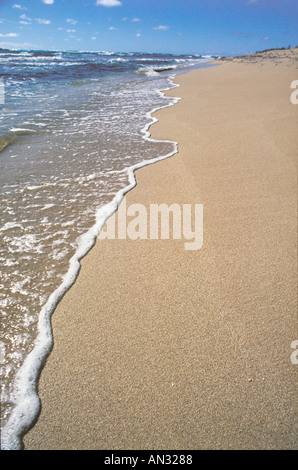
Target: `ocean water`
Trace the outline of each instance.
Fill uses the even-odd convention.
[[[35,419],[40,403],[35,389],[39,371],[51,350],[52,342],[50,319],[59,300],[75,280],[79,269],[79,261],[93,245],[105,221],[116,209],[124,194],[135,185],[133,169],[172,155],[177,151],[176,143],[151,141],[148,129],[154,121],[151,111],[175,104],[177,99],[165,97],[162,91],[174,86],[172,80],[175,74],[206,65],[210,57],[156,54],[97,52],[20,51],[0,50],[0,82],[4,95],[4,103],[0,104],[0,182],[1,204],[0,235],[0,285],[1,334],[0,347],[1,400],[1,429],[3,449],[21,449],[21,436]]]

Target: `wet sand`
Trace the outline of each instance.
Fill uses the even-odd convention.
[[[136,202],[149,209],[150,204],[204,204],[204,240],[200,250],[185,250],[184,240],[99,240],[82,262],[82,269],[76,282],[58,306],[53,316],[54,348],[41,375],[39,390],[42,406],[39,420],[24,439],[25,449],[187,450],[204,449],[295,449],[295,432],[296,366],[291,363],[291,343],[297,339],[296,319],[297,301],[297,116],[298,106],[291,103],[291,81],[298,79],[297,50],[287,52],[288,59],[224,60],[218,66],[195,71],[179,76],[174,81],[181,86],[166,93],[183,98],[176,106],[158,111],[155,115],[160,121],[151,128],[152,138],[172,140],[179,142],[179,152],[174,157],[136,171],[137,185],[126,197],[127,207]]]

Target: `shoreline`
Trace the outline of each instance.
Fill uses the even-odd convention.
[[[263,395],[258,401],[258,392],[262,382],[255,385],[255,355],[252,362],[238,359],[233,349],[244,343],[245,334],[241,329],[241,320],[228,301],[229,309],[233,314],[227,332],[225,316],[220,312],[218,319],[212,317],[219,307],[225,305],[221,284],[220,270],[225,271],[223,260],[218,269],[216,259],[228,260],[208,239],[221,240],[216,233],[218,228],[207,220],[207,248],[186,258],[179,241],[107,240],[98,242],[82,261],[81,272],[76,282],[59,304],[53,317],[54,347],[41,377],[40,390],[42,409],[39,421],[25,437],[25,449],[84,448],[144,449],[181,448],[233,448],[232,436],[236,437],[230,418],[226,416],[228,432],[226,436],[214,436],[216,419],[210,419],[202,409],[205,397],[212,416],[222,415],[217,405],[216,384],[223,394],[227,403],[233,403],[232,388],[236,389],[237,411],[242,400],[238,392],[252,394],[256,403],[262,404],[264,421],[266,408]],[[169,141],[175,133],[179,134],[179,152],[171,158],[136,171],[137,185],[127,196],[127,200],[147,205],[151,202],[203,202],[206,197],[221,222],[218,227],[223,229],[225,251],[231,255],[230,234],[220,216],[216,204],[222,206],[230,222],[237,212],[233,197],[231,207],[211,194],[212,181],[222,185],[217,164],[221,165],[225,175],[236,183],[240,173],[249,193],[254,184],[252,180],[245,180],[245,170],[250,170],[249,177],[256,174],[232,156],[233,163],[237,163],[239,173],[235,172],[225,158],[219,156],[214,167],[201,154],[204,148],[210,157],[216,148],[219,154],[230,144],[224,137],[224,129],[217,128],[215,122],[201,121],[198,128],[190,119],[189,107],[194,89],[194,77],[208,85],[207,69],[212,80],[234,81],[234,90],[228,91],[231,99],[236,90],[239,98],[246,87],[240,86],[242,72],[233,63],[214,73],[217,67],[202,69],[175,77],[181,86],[182,101],[172,107],[158,111],[159,123],[150,128],[152,139]],[[200,357],[207,366],[221,370],[210,361],[210,335],[215,340],[214,348],[219,354],[223,336],[215,334],[218,321],[229,347],[224,359],[233,357],[237,364],[234,368],[221,359],[222,373],[216,376],[198,364],[196,357]],[[263,123],[275,126],[268,114],[270,99],[265,97],[267,108],[258,115],[257,109],[245,101],[252,129],[249,136],[243,134],[249,146],[258,127],[252,126],[256,117]],[[235,278],[227,276],[228,281],[223,281],[230,300],[235,294]],[[199,423],[192,421],[192,414],[198,415],[198,409],[202,414],[203,429],[199,440],[197,435]],[[203,106],[203,111],[208,115],[208,101],[202,93],[193,100]],[[283,376],[291,387],[292,364],[289,370],[280,371],[279,382]],[[285,429],[279,441],[290,448],[293,444]],[[230,121],[235,113],[241,114],[241,107],[234,98]],[[187,295],[196,293],[197,282],[203,295],[192,301]],[[254,71],[250,69],[249,84],[259,83]],[[280,149],[283,137],[279,134],[277,142],[271,144],[273,150]],[[262,221],[254,220],[255,228],[264,231],[264,217]],[[262,243],[264,249],[272,235],[265,231]],[[206,318],[194,315],[204,306],[207,312]],[[258,274],[264,285],[264,273],[270,278],[268,267]],[[249,302],[244,288],[242,303],[246,309]],[[224,378],[229,372],[233,380],[224,387]],[[244,238],[246,251],[249,247],[241,226],[236,227]],[[236,263],[238,273],[242,272],[239,252]],[[276,150],[276,168],[281,167],[280,155]],[[256,436],[250,435],[250,442],[261,440],[256,429]],[[266,443],[276,447],[277,441],[267,437]],[[210,141],[215,132],[219,134],[218,143]],[[115,289],[123,294],[115,299],[111,294]],[[243,141],[236,137],[238,148],[245,147]],[[266,196],[273,198],[269,181]],[[283,340],[290,335],[282,325]],[[208,442],[207,424],[211,425],[212,432]],[[195,178],[199,170],[204,176],[202,181]],[[244,317],[251,332],[253,322]],[[285,80],[285,71],[274,78]],[[291,159],[294,142],[288,143]],[[211,289],[204,280],[204,274],[210,279]],[[242,371],[251,367],[250,378]],[[197,372],[203,385],[204,394],[198,382]],[[185,161],[181,158],[189,153],[193,156]],[[194,160],[198,148],[201,160]],[[196,341],[198,333],[201,343],[199,350]],[[252,417],[251,410],[247,410],[248,422]],[[268,313],[268,300],[262,308]],[[257,288],[250,276],[250,287]],[[292,112],[291,107],[286,115],[288,128],[288,117]],[[194,137],[194,132],[200,132],[200,139]],[[161,268],[162,262],[167,265],[166,272]],[[289,296],[292,305],[292,281]],[[253,390],[246,391],[248,383],[252,385]],[[233,342],[232,338],[237,335],[241,340]],[[270,176],[275,183],[275,169]],[[270,325],[263,319],[266,328],[270,331]],[[172,288],[177,295],[169,297]],[[80,397],[82,388],[86,387],[85,394]],[[139,350],[140,345],[144,345],[143,355]],[[87,326],[85,314],[87,310],[89,319]],[[98,292],[99,288],[104,294],[104,300]],[[208,400],[207,389],[213,398]],[[264,99],[259,91],[257,99]],[[249,256],[242,263],[248,265]],[[73,327],[78,328],[72,338]],[[292,419],[287,410],[287,421]],[[230,186],[231,196],[236,192]],[[268,77],[274,72],[266,70]],[[279,96],[278,107],[283,103]],[[292,309],[287,318],[291,321]],[[144,290],[149,298],[144,300]],[[220,420],[221,433],[224,422]],[[220,106],[227,106],[223,99]],[[142,266],[136,261],[142,258]],[[210,85],[207,92],[214,91]],[[154,279],[153,272],[160,276]],[[176,284],[175,275],[181,284]],[[126,341],[121,335],[126,332]],[[156,424],[153,417],[159,416]],[[170,312],[164,311],[166,304]],[[188,278],[189,269],[193,276]],[[257,316],[255,320],[260,330]],[[289,349],[290,343],[283,346]],[[252,210],[250,216],[257,214]]]
[[[127,193],[131,191],[136,185],[136,170],[169,158],[176,154],[178,150],[178,142],[152,139],[149,128],[159,120],[152,116],[159,110],[173,106],[181,99],[173,97],[172,102],[164,106],[156,108],[146,114],[150,122],[139,131],[145,140],[153,142],[165,142],[173,144],[173,151],[168,154],[140,162],[127,169],[128,185],[117,192],[113,200],[106,204],[97,211],[95,218],[96,222],[88,231],[81,236],[79,245],[75,253],[70,260],[69,267],[63,281],[51,295],[41,310],[38,322],[38,334],[32,350],[25,359],[23,364],[15,376],[14,385],[14,398],[16,405],[2,431],[2,449],[19,450],[23,447],[22,437],[34,424],[38,418],[41,405],[37,391],[37,387],[40,375],[53,348],[53,335],[51,325],[51,318],[56,308],[70,288],[74,285],[81,269],[81,261],[91,250],[109,218],[113,216],[118,210]],[[178,87],[169,77],[170,88],[158,91],[163,97],[167,91]]]

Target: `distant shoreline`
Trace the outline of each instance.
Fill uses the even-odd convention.
[[[225,62],[237,62],[248,63],[255,62],[253,63],[267,61],[269,62],[273,60],[275,61],[282,61],[291,58],[295,61],[298,61],[297,57],[298,45],[294,48],[289,48],[267,49],[262,51],[258,51],[254,53],[234,56],[221,56],[218,60]]]

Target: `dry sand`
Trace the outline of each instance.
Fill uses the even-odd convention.
[[[296,322],[297,133],[297,107],[290,102],[290,83],[298,77],[298,72],[293,60],[240,60],[178,76],[175,81],[181,86],[167,93],[184,98],[176,105],[156,113],[160,122],[151,127],[153,138],[179,141],[179,153],[173,157],[137,171],[137,187],[128,194],[125,204],[187,204],[204,204],[204,244],[199,251],[185,251],[184,240],[100,240],[83,261],[79,277],[57,308],[53,317],[54,349],[41,376],[39,391],[42,402],[42,411],[37,423],[24,439],[25,449],[148,449],[152,450],[237,449],[295,449],[295,388],[296,366],[291,363],[291,343],[297,339]],[[287,52],[297,58],[297,50]]]

